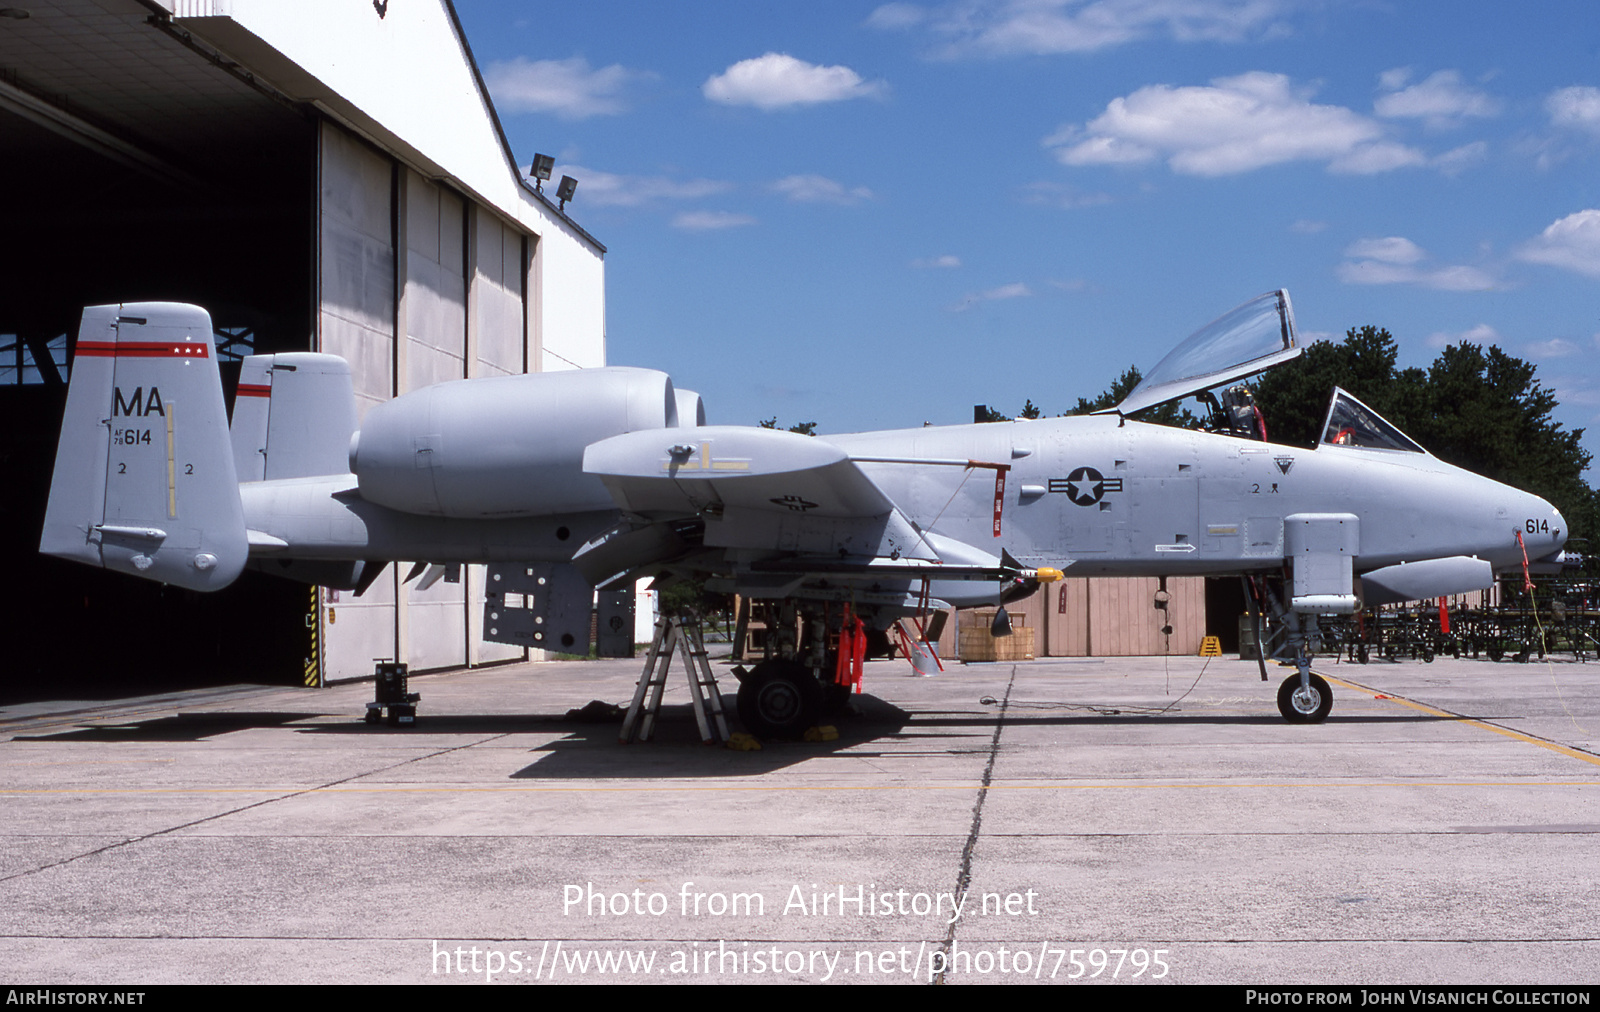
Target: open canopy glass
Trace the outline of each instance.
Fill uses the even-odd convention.
[[[1292,308],[1287,291],[1282,289],[1253,298],[1194,333],[1152,368],[1122,402],[1105,412],[1127,415],[1252,375],[1296,358],[1301,352],[1296,336]]]

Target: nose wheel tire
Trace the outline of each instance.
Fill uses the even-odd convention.
[[[817,721],[823,706],[823,687],[806,667],[793,661],[769,660],[757,665],[743,680],[738,691],[737,704],[739,715],[747,730],[760,738],[798,738]]]
[[[1309,675],[1309,688],[1302,688],[1300,674],[1289,675],[1281,685],[1277,697],[1278,706],[1284,719],[1292,723],[1319,723],[1325,720],[1332,708],[1332,694],[1328,683],[1321,677],[1315,674]]]

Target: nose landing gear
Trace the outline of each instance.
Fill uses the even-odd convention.
[[[1329,715],[1332,705],[1332,694],[1328,683],[1320,676],[1307,672],[1294,674],[1285,679],[1278,690],[1277,699],[1279,710],[1284,719],[1292,723],[1321,723]]]

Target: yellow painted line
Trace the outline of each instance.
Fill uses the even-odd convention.
[[[664,791],[699,793],[928,791],[974,791],[984,789],[980,783],[957,785],[895,784],[887,785],[836,785],[816,786],[784,784],[731,786],[685,786],[654,784],[623,787],[511,785],[470,786],[456,785],[427,786],[411,785],[338,786],[325,788],[303,785],[290,787],[66,789],[0,789],[0,797],[31,795],[111,795],[200,794],[349,793],[372,794],[415,793],[493,793],[516,792],[545,793],[660,793]],[[1600,781],[1424,781],[1296,782],[1247,784],[1221,782],[1182,784],[990,784],[988,791],[1034,791],[1043,790],[1076,791],[1232,789],[1371,788],[1514,788],[1537,787],[1571,788],[1577,786],[1600,787]]]
[[[1422,704],[1375,688],[1323,675],[1329,682],[1354,691],[1366,692],[1423,713],[1450,719],[1458,723],[1487,730],[1500,735],[1539,746],[1569,757],[1600,766],[1600,757],[1553,742],[1549,740]]]

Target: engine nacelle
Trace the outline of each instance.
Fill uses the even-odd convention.
[[[598,478],[582,473],[584,449],[593,442],[632,431],[677,426],[676,400],[670,377],[656,370],[612,367],[448,382],[406,394],[371,409],[350,444],[350,466],[365,500],[408,513],[457,518],[501,518],[615,508],[612,499]]]

